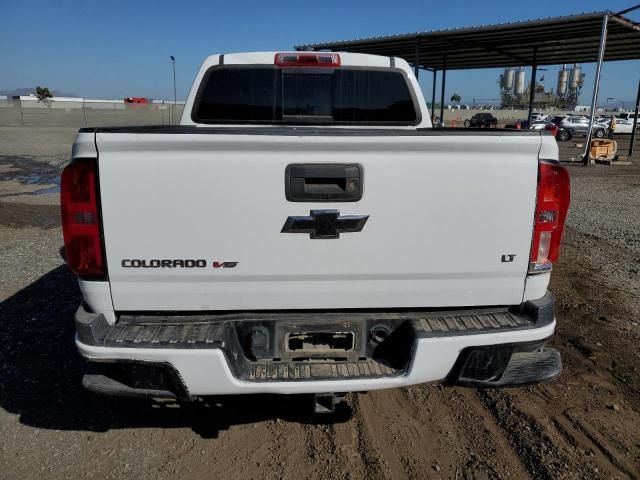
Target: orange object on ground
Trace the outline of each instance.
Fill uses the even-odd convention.
[[[591,141],[589,153],[590,158],[600,160],[611,160],[615,158],[617,151],[617,143],[615,140],[605,139],[595,139]]]

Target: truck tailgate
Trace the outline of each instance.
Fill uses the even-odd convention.
[[[183,133],[117,133],[97,131],[96,138],[107,265],[114,308],[121,311],[312,309],[475,306],[519,304],[522,300],[530,248],[536,195],[538,154],[542,138],[536,135],[465,134],[351,134],[296,135]],[[360,164],[363,172],[363,196],[357,202],[289,202],[285,196],[285,168],[292,163],[321,163]],[[289,216],[309,216],[312,210],[337,209],[341,215],[369,216],[361,232],[343,233],[336,239],[313,239],[309,234],[281,232]]]

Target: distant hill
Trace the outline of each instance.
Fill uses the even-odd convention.
[[[35,86],[30,88],[21,88],[10,90],[0,90],[0,95],[5,95],[9,97],[13,96],[17,96],[35,94]],[[55,90],[52,90],[51,92],[53,96],[66,97],[77,97],[77,95],[70,93],[66,93]]]

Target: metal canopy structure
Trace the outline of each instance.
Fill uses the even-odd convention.
[[[604,61],[640,59],[640,24],[625,17],[626,13],[638,9],[640,4],[617,13],[606,11],[499,24],[420,32],[342,41],[297,45],[295,50],[312,51],[345,51],[403,58],[414,66],[417,78],[420,68],[433,72],[432,107],[435,103],[437,71],[442,73],[440,104],[440,121],[443,126],[446,74],[447,70],[452,70],[532,66],[528,119],[531,123],[537,67],[543,65],[597,62],[591,106],[589,132],[584,153],[585,163],[588,162],[588,151],[598,95],[601,67]],[[633,142],[630,148],[630,156],[633,148]]]
[[[412,33],[352,40],[310,44],[295,46],[297,50],[337,50],[400,57],[427,70],[453,70],[536,65],[553,65],[567,63],[597,62],[603,17],[609,16],[607,43],[604,61],[640,59],[640,24],[611,12],[599,12],[518,22]]]

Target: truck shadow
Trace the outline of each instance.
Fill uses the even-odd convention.
[[[22,424],[38,428],[100,432],[112,429],[146,427],[169,428],[190,428],[204,438],[216,438],[218,433],[234,425],[260,422],[275,419],[301,423],[332,423],[348,421],[352,415],[348,405],[342,404],[335,414],[322,417],[312,415],[310,399],[283,395],[258,395],[207,398],[200,402],[181,404],[170,404],[139,400],[98,396],[87,391],[80,385],[85,366],[83,359],[77,354],[74,342],[73,315],[82,298],[75,279],[65,266],[59,266],[0,304],[0,408],[19,417]]]

